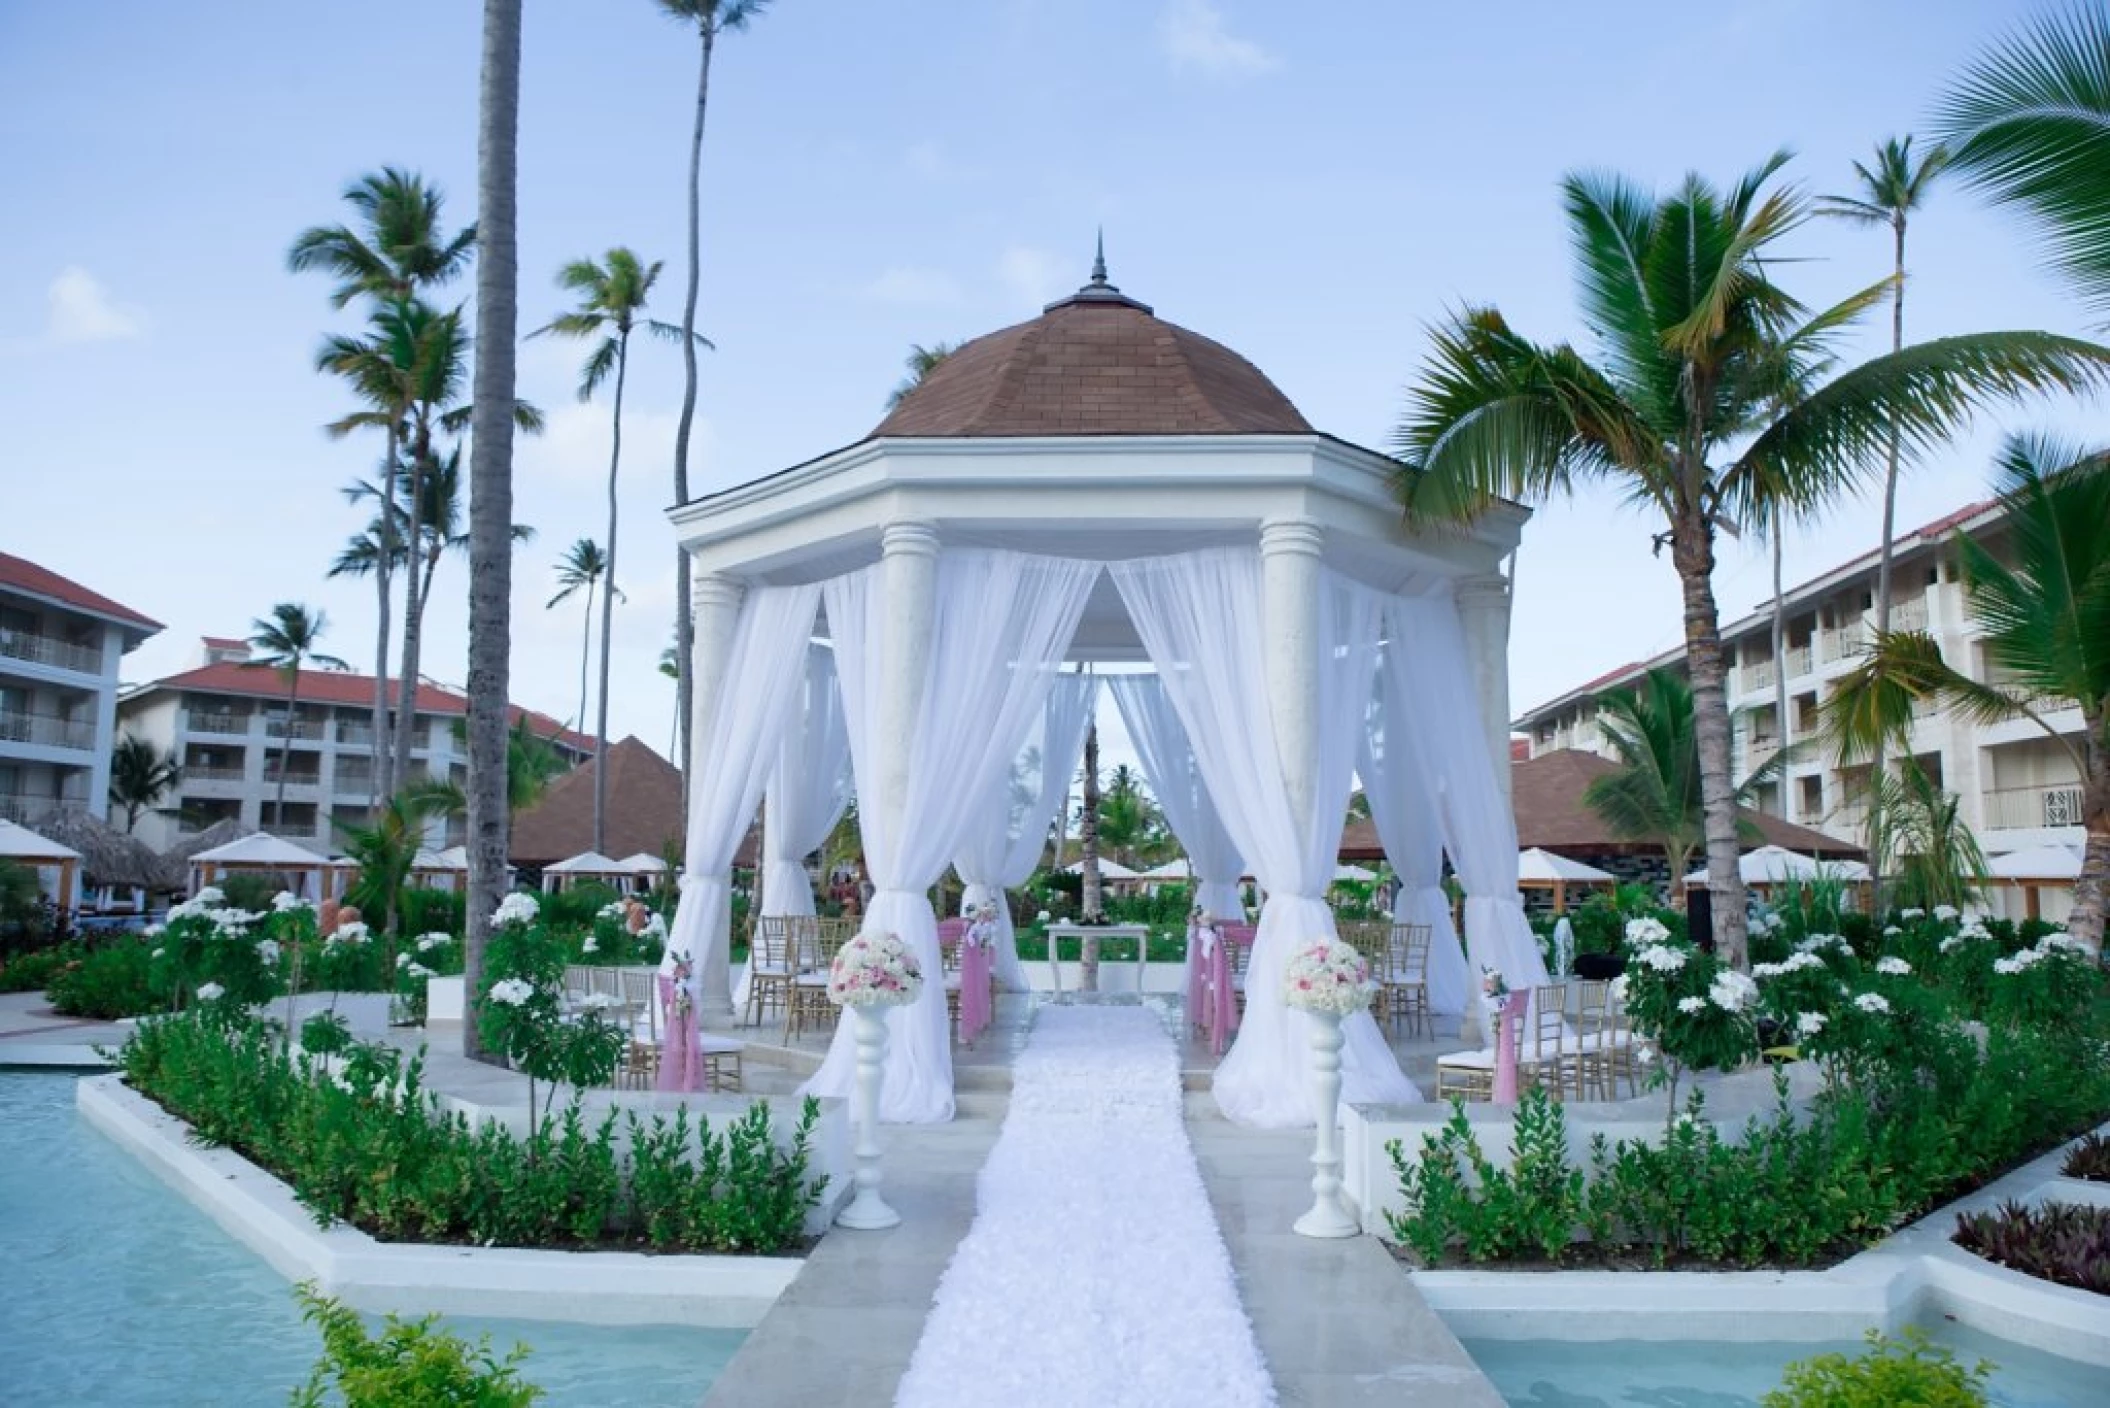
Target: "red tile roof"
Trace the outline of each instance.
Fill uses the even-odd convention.
[[[248,642],[240,638],[204,637],[203,644],[210,648],[250,649]]]
[[[51,600],[76,609],[139,627],[150,632],[164,629],[161,623],[54,572],[16,556],[0,553],[0,585]]]
[[[277,670],[261,664],[217,662],[161,679],[144,687],[139,694],[159,688],[272,699],[284,699],[288,689]],[[302,702],[348,706],[371,706],[375,678],[351,672],[319,670],[300,670],[298,695]],[[590,752],[594,745],[593,737],[568,728],[546,714],[509,704],[508,717],[512,723],[526,717],[530,730],[542,737],[561,738],[570,748]],[[416,712],[449,716],[466,716],[468,700],[463,696],[428,683],[421,683],[416,691]]]

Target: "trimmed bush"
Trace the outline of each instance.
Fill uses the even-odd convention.
[[[1985,1384],[1993,1366],[1982,1361],[1967,1369],[1946,1348],[1932,1344],[1917,1328],[1909,1327],[1896,1340],[1871,1330],[1866,1337],[1870,1347],[1857,1357],[1830,1353],[1788,1365],[1782,1387],[1764,1396],[1761,1408],[1902,1408],[1981,1408],[1989,1402]]]

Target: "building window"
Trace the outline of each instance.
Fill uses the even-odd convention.
[[[1800,815],[1805,820],[1816,820],[1821,816],[1823,808],[1821,776],[1807,776],[1798,780],[1798,800]]]

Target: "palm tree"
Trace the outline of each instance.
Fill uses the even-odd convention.
[[[552,609],[583,588],[585,595],[585,614],[582,631],[579,708],[575,717],[577,727],[583,728],[586,721],[588,674],[592,635],[593,600],[597,586],[607,573],[607,559],[593,539],[583,538],[576,541],[559,563],[558,580],[561,589],[546,603],[546,609]],[[611,581],[608,588],[612,594],[621,595],[620,591]]]
[[[161,799],[180,785],[183,769],[172,753],[165,753],[146,739],[128,733],[118,740],[112,752],[108,793],[110,802],[124,810],[126,833],[133,831],[140,813],[156,806]]]
[[[611,451],[608,492],[607,572],[611,579],[617,563],[618,515],[617,489],[621,450],[622,406],[627,370],[627,351],[631,333],[641,324],[660,336],[690,341],[680,328],[640,318],[662,266],[659,261],[646,265],[627,247],[610,249],[604,265],[589,259],[574,260],[558,273],[559,286],[579,296],[578,307],[561,315],[529,336],[553,333],[564,337],[596,340],[582,371],[579,399],[586,403],[612,372],[614,379]],[[596,735],[593,844],[597,851],[605,845],[606,777],[605,764],[613,592],[602,597],[601,645]]]
[[[1519,335],[1493,307],[1467,307],[1434,330],[1434,349],[1399,427],[1402,497],[1413,519],[1471,520],[1501,496],[1542,500],[1599,481],[1658,511],[1683,596],[1686,655],[1693,690],[1713,918],[1719,950],[1735,965],[1748,959],[1718,608],[1713,587],[1717,533],[1755,530],[1776,503],[1797,514],[1813,513],[1860,477],[1895,434],[1909,451],[1933,446],[1975,408],[1995,398],[2099,384],[2110,369],[2110,351],[2038,331],[1977,334],[1924,343],[1833,374],[1835,340],[1890,291],[1888,279],[1814,316],[1771,279],[1779,241],[1806,218],[1807,202],[1793,189],[1765,189],[1788,157],[1780,153],[1723,191],[1694,174],[1663,198],[1614,175],[1572,174],[1562,184],[1579,269],[1584,318],[1601,346],[1597,362],[1570,345],[1538,345]]]
[[[680,716],[680,693],[679,686],[682,673],[681,652],[677,645],[670,645],[663,650],[658,665],[659,673],[677,684],[677,716],[670,731],[670,756],[679,756],[682,727]]]
[[[535,734],[524,714],[516,719],[508,738],[508,793],[510,810],[516,813],[534,806],[546,792],[550,783],[568,769],[564,759],[549,738]]]
[[[1910,214],[1921,206],[1933,184],[1948,166],[1948,150],[1936,144],[1915,162],[1911,137],[1890,139],[1877,149],[1873,168],[1858,161],[1853,164],[1859,183],[1859,194],[1822,197],[1819,212],[1861,225],[1888,225],[1893,237],[1892,353],[1903,350],[1906,239]],[[1876,631],[1889,631],[1893,598],[1892,575],[1896,493],[1901,451],[1899,436],[1893,432],[1886,448],[1883,510],[1876,595]],[[1880,779],[1887,769],[1882,747],[1876,749],[1871,774]],[[1879,817],[1883,789],[1879,784],[1872,796]],[[1876,871],[1877,908],[1880,912],[1881,866]],[[1784,662],[1776,660],[1776,669],[1785,680]]]
[[[470,870],[465,943],[465,990],[477,1001],[491,916],[507,883],[507,703],[509,692],[513,418],[508,412],[516,400],[517,260],[516,206],[522,0],[484,0],[478,124],[478,211],[484,251],[476,275],[476,310],[480,334],[475,347],[472,395],[468,689],[469,765],[468,821]],[[464,1022],[465,1055],[480,1057],[483,1049],[476,1020]]]
[[[1894,896],[1899,903],[1929,909],[1944,904],[1960,909],[1974,898],[1985,876],[1987,862],[1972,832],[1960,815],[1960,797],[1948,791],[1909,755],[1893,775],[1873,773],[1872,800],[1875,804],[1870,848],[1882,871],[1895,877]]]
[[[2000,203],[2020,208],[2055,270],[2067,277],[2096,312],[2110,311],[2110,182],[2103,173],[2110,168],[2110,12],[2099,2],[2040,17],[2006,37],[1954,80],[1937,109],[1936,131],[1952,152],[1951,165],[1972,185]]]
[[[318,644],[327,627],[327,617],[321,610],[311,611],[300,603],[282,602],[273,606],[270,618],[254,620],[249,645],[260,656],[249,664],[277,669],[288,690],[286,715],[279,753],[277,794],[274,808],[278,828],[285,829],[284,804],[290,747],[295,731],[300,669],[307,663],[338,669],[346,668],[345,661],[319,651]]]
[[[1138,775],[1130,765],[1123,763],[1114,768],[1099,803],[1096,830],[1098,844],[1111,850],[1126,864],[1135,864],[1138,848],[1149,841],[1156,819],[1156,810]]]
[[[935,368],[958,350],[958,344],[941,341],[928,347],[913,343],[905,362],[908,374],[890,393],[887,404],[889,410],[899,405],[908,395],[919,387]]]
[[[419,850],[425,845],[427,821],[460,809],[461,793],[450,783],[427,780],[412,784],[390,797],[366,827],[338,823],[346,854],[359,863],[359,875],[346,896],[365,913],[383,915],[382,931],[388,942],[385,971],[394,973],[394,944],[399,935],[404,893]]]
[[[353,182],[343,195],[358,217],[360,229],[345,225],[312,227],[297,237],[287,256],[290,270],[325,272],[338,280],[330,302],[339,309],[362,297],[372,302],[375,317],[413,301],[420,292],[446,284],[467,268],[477,237],[473,226],[445,235],[442,194],[414,173],[388,167]],[[383,474],[384,493],[393,494],[404,407],[401,384],[375,356],[386,344],[333,339],[319,359],[319,369],[348,377],[362,401],[377,409],[387,443]],[[382,550],[375,572],[377,595],[377,644],[372,728],[378,756],[371,802],[388,793],[392,781],[389,759],[382,742],[387,736],[387,685],[394,514],[384,514]]]
[[[2043,437],[2014,437],[2003,447],[1996,470],[2014,564],[2011,568],[1983,544],[1960,531],[1955,538],[1969,616],[1994,679],[1984,683],[1946,664],[1934,639],[1922,630],[1876,636],[1869,657],[1841,681],[1827,711],[1827,732],[1842,758],[1867,753],[1879,737],[1900,738],[1909,726],[1914,701],[1929,698],[1975,722],[2026,720],[2045,733],[2069,758],[2081,783],[2086,848],[2067,929],[2100,952],[2110,876],[2110,532],[2110,451],[2087,451]],[[2045,716],[2066,707],[2077,707],[2084,724],[2078,736],[2057,730]]]
[[[1598,696],[1599,723],[1613,749],[1619,770],[1594,779],[1584,791],[1584,800],[1619,841],[1661,844],[1669,870],[1669,883],[1674,889],[1689,872],[1692,853],[1704,844],[1704,818],[1693,692],[1686,680],[1673,669],[1652,669],[1632,691],[1618,691]],[[1739,840],[1751,837],[1754,828],[1739,818]],[[1737,789],[1739,802],[1748,796],[1756,777]]]
[[[684,394],[676,431],[674,463],[674,502],[685,503],[688,498],[688,458],[698,391],[697,347],[701,341],[695,327],[700,284],[700,166],[715,45],[720,34],[741,31],[768,6],[770,0],[658,0],[663,13],[681,23],[695,25],[700,42],[696,111],[689,157],[685,295],[681,331],[684,360]],[[685,741],[690,727],[689,707],[692,685],[687,645],[691,638],[690,561],[686,551],[677,548],[677,686],[676,737]],[[683,776],[683,815],[687,814],[687,791],[690,767],[686,749],[676,744],[676,761]]]

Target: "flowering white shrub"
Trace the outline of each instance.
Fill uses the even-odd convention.
[[[1715,974],[1710,983],[1707,999],[1724,1012],[1735,1014],[1743,1011],[1754,1003],[1758,995],[1757,984],[1749,977],[1732,969],[1725,968]]]
[[[539,915],[539,904],[533,895],[516,891],[505,896],[500,902],[492,916],[491,923],[495,926],[503,926],[510,923],[533,924]]]
[[[225,988],[217,982],[207,982],[197,987],[196,996],[202,1002],[213,1002],[224,996]]]
[[[523,979],[513,978],[501,980],[492,984],[487,994],[493,1002],[506,1006],[517,1007],[525,1005],[535,996],[534,986]]]
[[[1696,1014],[1705,1010],[1708,1005],[1707,999],[1694,995],[1680,998],[1677,1004],[1679,1011],[1689,1014]]]
[[[420,936],[416,941],[416,946],[419,952],[428,952],[453,942],[453,935],[443,932],[433,932]]]
[[[1660,944],[1671,937],[1668,928],[1657,919],[1650,915],[1629,920],[1625,927],[1625,937],[1627,942],[1638,947]]]
[[[1656,943],[1643,948],[1634,956],[1637,963],[1661,973],[1675,973],[1685,968],[1689,960],[1689,950],[1668,944]]]
[[[298,909],[311,907],[308,901],[287,890],[282,890],[274,896],[272,903],[274,912],[283,913]]]
[[[1367,962],[1352,946],[1336,938],[1324,937],[1301,946],[1293,955],[1285,970],[1283,1001],[1293,1010],[1346,1016],[1366,1007],[1379,986],[1371,979]]]
[[[922,991],[923,977],[914,953],[895,934],[858,934],[843,945],[831,963],[828,996],[832,1002],[845,1007],[871,1007],[903,1005],[915,1001]]]
[[[1807,1038],[1816,1036],[1824,1030],[1827,1020],[1824,1014],[1816,1012],[1803,1012],[1798,1015],[1796,1022],[1796,1029],[1799,1036]]]
[[[1911,963],[1901,957],[1887,956],[1878,960],[1874,966],[1877,973],[1888,976],[1909,976],[1913,971]]]
[[[370,935],[370,930],[364,922],[355,920],[338,926],[325,940],[325,946],[350,945],[359,945],[368,942]]]
[[[1886,1015],[1892,1010],[1887,999],[1880,994],[1870,992],[1858,995],[1854,999],[1854,1005],[1863,1012],[1873,1015]]]

